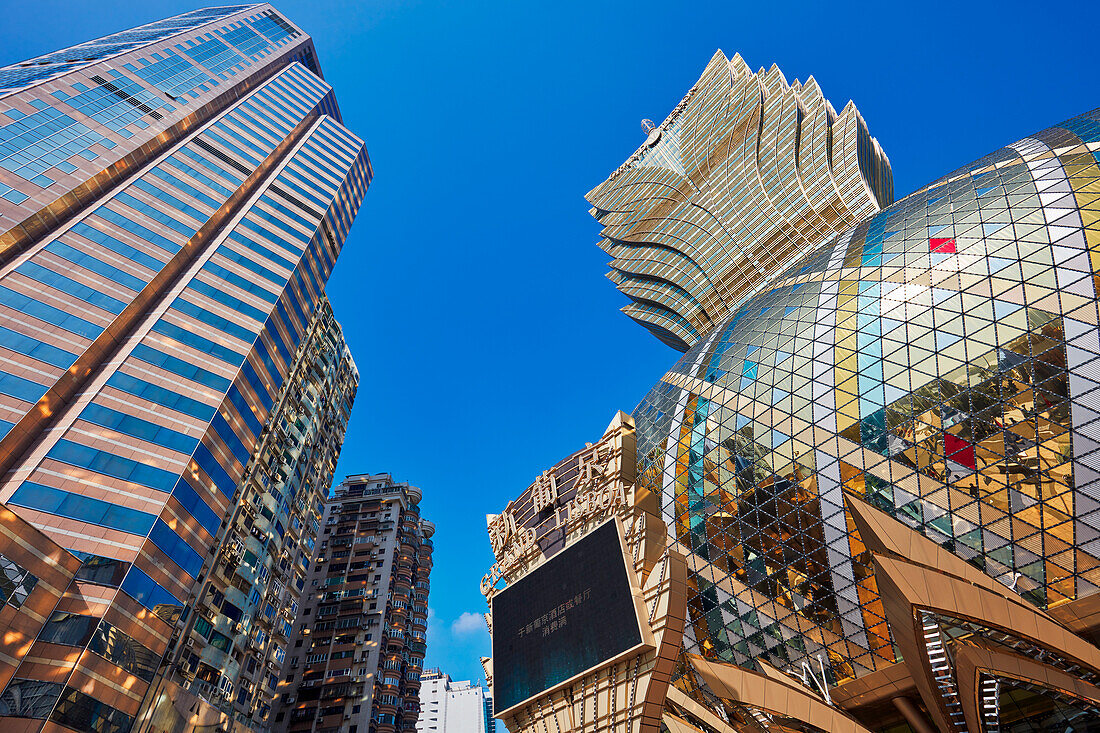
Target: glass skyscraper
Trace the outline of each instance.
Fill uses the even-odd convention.
[[[729,315],[732,308],[782,263],[826,237],[841,232],[893,201],[892,173],[888,159],[851,101],[838,115],[814,79],[789,84],[777,67],[753,72],[738,54],[729,59],[717,50],[698,81],[662,124],[651,128],[643,145],[602,183],[586,195],[602,228],[601,247],[613,257],[609,277],[632,301],[622,310],[668,345],[683,352]]]
[[[202,9],[0,68],[0,493],[6,634],[0,644],[0,727],[36,730],[46,721],[78,731],[174,730],[176,725],[267,725],[276,680],[359,377],[323,291],[373,173],[364,144],[343,125],[333,92],[322,77],[310,37],[267,4]]]

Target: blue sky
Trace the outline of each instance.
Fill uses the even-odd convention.
[[[363,379],[337,474],[387,471],[424,489],[423,513],[438,524],[427,661],[459,679],[480,677],[479,656],[489,652],[478,580],[492,562],[483,522],[553,462],[599,436],[617,409],[630,410],[677,356],[617,311],[625,300],[603,276],[608,268],[584,196],[642,142],[641,118],[663,119],[696,79],[716,48],[741,54],[753,68],[778,64],[789,80],[814,75],[838,110],[852,98],[892,161],[897,197],[983,154],[1098,105],[1095,46],[1100,4],[984,2],[858,4],[726,2],[345,2],[298,0],[275,5],[314,37],[323,71],[335,89],[347,125],[366,140],[377,175],[328,287]],[[13,62],[212,2],[2,0],[0,63]]]

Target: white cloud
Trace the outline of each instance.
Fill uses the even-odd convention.
[[[480,630],[487,630],[484,619],[481,614],[470,612],[463,612],[458,618],[454,620],[451,626],[452,633],[456,635],[466,635],[474,633]]]

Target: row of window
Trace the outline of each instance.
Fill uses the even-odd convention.
[[[152,330],[206,354],[214,358],[229,364],[238,364],[243,359],[244,355],[223,345],[201,336],[189,329],[166,320],[163,318],[153,326]]]
[[[197,439],[163,426],[92,402],[80,414],[80,418],[87,421],[180,453],[190,454],[197,443]]]
[[[78,169],[66,160],[76,154],[92,161],[99,156],[90,148],[97,143],[110,150],[117,144],[84,124],[35,98],[27,102],[38,108],[39,112],[28,116],[13,108],[7,114],[14,122],[0,129],[0,166],[44,188],[55,182],[45,174],[52,168],[71,174]],[[90,87],[82,83],[74,83],[75,97],[59,90],[52,93],[58,101],[82,113],[124,138],[133,137],[130,126],[147,129],[146,116],[160,120],[163,115],[158,110],[174,112],[175,108],[134,80],[113,69],[107,71],[112,79],[93,76],[98,85]],[[125,68],[144,81],[176,98],[186,95],[193,98],[218,82],[171,48],[125,65]],[[85,65],[88,59],[132,49],[139,43],[85,45],[57,53],[62,57],[69,53],[90,53],[77,63],[0,70],[0,84],[7,88],[22,86]],[[235,68],[250,63],[212,35],[188,48],[178,43],[179,50],[212,64],[211,70],[225,79],[225,72],[235,73]],[[250,47],[252,54],[266,52],[271,43],[242,25],[230,33]],[[5,185],[1,195],[14,203],[22,203],[28,196]]]
[[[139,535],[152,530],[151,540],[193,576],[202,565],[201,556],[162,522],[151,528],[152,515],[48,487],[28,484],[18,490],[15,502]],[[63,440],[53,449],[51,457],[109,475],[167,491],[177,483],[175,474]],[[182,452],[188,452],[196,440],[174,431],[93,403],[82,416],[94,423]],[[203,419],[214,412],[208,405],[129,375],[115,374],[110,386]],[[74,226],[74,233],[106,247],[110,251],[157,272],[163,262],[85,223]],[[200,378],[202,383],[224,387],[226,379],[143,344],[135,355],[144,361],[181,372],[181,376]],[[59,255],[67,255],[108,278],[136,291],[145,285],[137,278],[95,257],[61,243]],[[239,363],[244,357],[163,320],[155,330],[227,361]],[[180,246],[145,227],[117,210],[102,208],[101,217],[172,254]],[[44,268],[30,273],[87,301],[112,307],[108,309],[118,313],[117,301],[73,281],[62,280]],[[194,229],[124,192],[114,199],[188,238]],[[175,598],[158,591],[143,573],[126,577],[133,594],[148,605],[176,604]],[[216,532],[217,516],[198,496],[180,486],[178,499],[212,532]],[[203,213],[162,189],[138,180],[135,186],[181,212],[200,221],[206,218]],[[161,167],[152,172],[167,184],[215,209],[218,202]],[[233,493],[232,482],[208,452],[198,451],[199,462],[224,493]],[[15,382],[19,389],[9,389],[32,401],[40,395],[38,387]],[[37,311],[56,325],[73,323],[47,306]],[[184,302],[183,309],[209,323],[213,314]],[[200,284],[205,293],[224,303],[229,296],[218,297],[219,291]],[[76,332],[91,338],[93,329],[78,322]],[[216,324],[231,331],[238,326],[224,319]],[[26,301],[11,304],[29,311]],[[43,349],[33,342],[23,344],[30,349]],[[51,353],[56,361],[62,354]]]
[[[63,611],[55,611],[43,626],[37,637],[38,641],[78,647],[87,646],[89,650],[103,657],[114,664],[147,681],[151,681],[155,675],[160,659],[152,651],[104,620],[96,617]]]
[[[152,514],[110,502],[42,485],[35,482],[25,481],[16,490],[7,503],[97,525],[140,536],[146,536],[156,517]]]
[[[229,415],[213,418],[215,430],[243,467],[249,457],[248,441],[237,437],[242,424],[257,435],[263,426],[249,403],[257,400],[270,411],[272,397],[294,357],[325,279],[272,251],[303,235],[286,222],[295,222],[313,232],[313,223],[268,196],[254,218],[266,221],[260,236],[274,239],[269,248],[245,237],[247,250],[262,257],[294,274],[292,284],[265,265],[225,246],[225,260],[257,274],[274,275],[266,279],[287,293],[267,319],[261,319],[262,311],[217,286],[218,280],[271,303],[278,295],[215,263],[208,263],[203,280],[196,280],[188,288],[233,312],[253,317],[268,333],[256,345],[257,359],[276,386],[263,379],[244,355],[163,319],[153,331],[232,365],[245,362],[244,375],[256,397],[231,386],[227,391],[242,422],[228,420]],[[120,266],[119,257],[156,272],[164,262],[151,254],[163,250],[170,257],[180,245],[138,223],[143,216],[186,238],[194,233],[193,227],[126,192],[113,199],[119,204],[100,212],[101,217],[153,246],[141,251],[93,227],[95,216],[77,234],[102,246],[80,264],[132,290],[139,290],[145,282]],[[120,507],[44,487],[25,486],[25,495],[55,513],[98,522],[123,531],[148,532],[151,541],[193,578],[202,567],[202,556],[167,525],[145,513],[127,514]],[[134,186],[165,204],[164,208],[201,222],[207,216],[195,206],[215,207],[218,202],[207,190],[224,196],[230,187],[217,188],[219,178],[238,186],[223,167],[188,149],[154,172],[158,186],[141,180]],[[165,491],[171,489],[182,507],[215,535],[221,516],[176,472],[166,471],[62,440],[50,457]],[[96,404],[83,416],[91,422],[182,453],[195,441],[184,434]],[[128,374],[116,373],[108,383],[114,388],[202,420],[212,418],[215,410],[202,402]],[[122,589],[166,620],[179,613],[181,602],[137,567],[132,567],[122,581]],[[135,358],[222,392],[227,380],[146,343],[134,351]],[[255,331],[198,305],[194,300],[180,298],[174,308],[218,330],[252,343]],[[227,498],[235,493],[235,481],[204,444],[194,446],[194,461]],[[84,302],[115,307],[120,301],[74,281],[54,280]],[[257,149],[227,124],[218,132],[252,150]],[[310,253],[310,259],[325,257],[324,264],[331,269],[330,250]],[[285,366],[276,364],[268,348],[278,351]],[[74,247],[64,253],[80,259]],[[206,187],[197,189],[188,178]],[[301,256],[290,248],[294,261]]]
[[[0,716],[46,719],[70,728],[91,733],[125,733],[131,729],[135,719],[117,710],[76,689],[57,683],[18,678],[13,678],[0,697]]]
[[[9,308],[21,314],[30,316],[90,340],[95,339],[102,330],[100,326],[73,314],[47,304],[0,284],[0,304]]]
[[[107,476],[134,483],[163,492],[170,492],[176,480],[176,473],[138,461],[120,456],[77,443],[73,441],[61,439],[47,452],[47,457],[74,466],[87,469]]]

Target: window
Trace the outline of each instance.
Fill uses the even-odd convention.
[[[106,621],[100,621],[88,645],[89,650],[103,657],[123,669],[146,681],[151,681],[154,677],[160,661],[160,656]]]
[[[131,567],[120,588],[144,606],[169,623],[174,624],[182,610],[183,605],[176,597],[160,586],[149,576],[138,567]]]
[[[203,637],[208,638],[212,628],[212,624],[205,618],[200,616],[196,621],[194,625],[194,631]]]
[[[229,651],[232,645],[232,641],[226,636],[215,631],[211,636],[210,639],[211,646],[222,651],[227,652]]]
[[[83,581],[115,588],[119,587],[130,564],[126,562],[112,558],[103,557],[82,552],[79,556],[83,559],[83,563],[76,575],[76,579]]]
[[[223,601],[221,608],[222,613],[233,622],[237,622],[242,618],[242,610],[228,601]]]
[[[156,546],[193,578],[197,578],[204,561],[203,557],[188,543],[173,530],[162,520],[158,518],[153,527],[150,538]]]
[[[54,707],[63,689],[62,684],[14,678],[0,696],[0,716],[4,716],[45,719]]]
[[[25,601],[37,583],[38,578],[0,553],[0,603],[6,603],[18,609]]]
[[[46,642],[72,646],[84,646],[91,637],[99,619],[72,613],[59,611],[54,613],[43,626],[37,640]]]
[[[134,719],[118,710],[98,701],[94,698],[67,686],[49,720],[74,729],[94,733],[123,733],[130,730],[133,725]]]
[[[75,494],[25,480],[8,501],[13,504],[87,522],[132,534],[146,535],[156,519],[155,515],[90,497]],[[50,457],[71,465],[85,468],[124,480],[132,480],[142,484],[141,478],[131,474],[130,470],[136,466],[135,462],[66,441],[60,441],[51,452]],[[126,471],[113,465],[115,457],[125,464]],[[170,491],[172,484],[168,484],[162,491]],[[150,467],[142,467],[154,471],[161,471]]]

